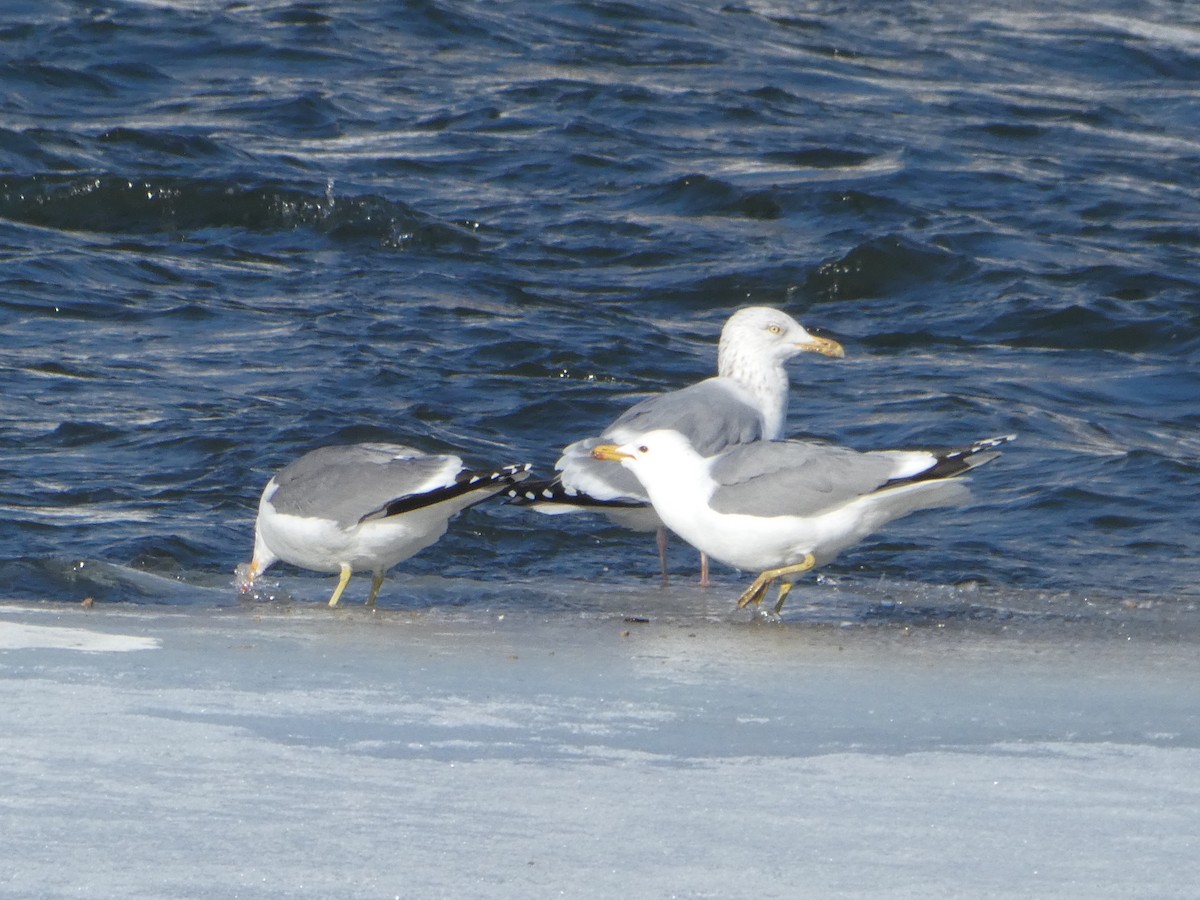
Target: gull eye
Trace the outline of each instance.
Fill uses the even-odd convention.
[[[644,454],[648,454],[649,450],[648,446],[642,445],[637,448],[639,453]]]
[[[781,326],[774,324],[767,326],[767,330],[770,334],[775,335],[781,334],[783,330]]]

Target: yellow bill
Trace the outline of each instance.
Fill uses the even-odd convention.
[[[631,454],[622,452],[616,445],[598,445],[593,449],[591,454],[593,458],[600,460],[613,461],[618,461],[628,458],[633,458]]]
[[[845,354],[843,346],[838,342],[828,338],[820,337],[813,335],[809,343],[797,344],[797,347],[803,351],[814,352],[830,357],[837,358],[843,358]]]

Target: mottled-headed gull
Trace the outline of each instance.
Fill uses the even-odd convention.
[[[635,435],[656,429],[672,429],[682,434],[704,456],[715,454],[732,445],[763,439],[772,440],[782,436],[787,409],[789,381],[784,363],[802,352],[813,352],[832,357],[843,357],[843,347],[836,341],[810,334],[787,313],[768,307],[748,307],[735,312],[723,326],[718,348],[718,375],[679,390],[652,396],[629,408],[599,436],[568,444],[555,466],[559,473],[553,480],[529,483],[509,493],[515,502],[548,514],[585,511],[602,512],[616,524],[638,531],[656,531],[663,583],[669,583],[666,556],[667,532],[646,491],[632,472],[594,460],[592,450],[600,444],[622,444]],[[707,558],[701,553],[701,585],[709,584]]]
[[[646,489],[654,508],[667,527],[712,558],[738,568],[762,573],[738,599],[738,607],[760,603],[772,582],[781,581],[775,611],[780,612],[796,576],[828,561],[886,523],[917,510],[959,504],[969,496],[961,475],[999,455],[995,449],[1015,436],[995,437],[955,450],[893,450],[866,452],[802,441],[765,441],[739,445],[705,457],[681,432],[656,430],[634,437],[624,445],[599,445],[591,450],[597,461],[617,461],[637,476]]]
[[[513,465],[493,469],[467,470],[458,456],[427,454],[407,446],[380,442],[318,448],[295,460],[270,479],[260,498],[252,561],[237,568],[239,588],[247,592],[261,572],[280,560],[305,569],[340,574],[328,605],[336,607],[353,571],[361,570],[374,573],[367,605],[373,605],[387,570],[436,542],[446,532],[449,519],[459,512],[507,489],[528,476],[529,464]]]

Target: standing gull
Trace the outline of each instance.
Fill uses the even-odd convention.
[[[623,446],[599,445],[591,451],[597,460],[618,461],[637,476],[647,490],[654,508],[666,526],[703,552],[729,565],[762,573],[738,599],[738,607],[760,603],[772,582],[781,582],[774,612],[780,612],[796,576],[827,562],[891,520],[921,509],[957,505],[970,496],[961,475],[997,456],[996,448],[1013,439],[1012,435],[981,440],[965,448],[944,451],[896,450],[866,452],[800,441],[757,442],[733,447],[707,458],[677,431],[658,430],[634,437]]]
[[[568,444],[555,466],[559,473],[553,480],[531,483],[509,493],[515,502],[548,514],[585,511],[602,512],[614,523],[638,531],[656,531],[663,583],[669,583],[666,556],[667,531],[635,473],[593,459],[592,450],[602,444],[623,444],[637,434],[656,429],[671,429],[683,434],[701,455],[710,456],[736,444],[779,438],[783,432],[788,400],[788,375],[783,365],[801,352],[813,352],[832,357],[843,357],[843,347],[835,341],[812,335],[786,313],[769,307],[747,307],[733,314],[724,325],[718,348],[718,375],[685,388],[649,397],[624,412],[599,436]],[[709,585],[707,557],[701,548],[701,585]]]
[[[373,605],[388,569],[435,543],[446,532],[449,519],[462,510],[502,492],[528,476],[529,464],[477,471],[466,470],[461,459],[453,455],[432,455],[398,444],[366,443],[319,448],[297,459],[271,478],[262,493],[256,524],[252,562],[238,566],[238,584],[246,592],[261,573],[280,560],[302,568],[340,574],[328,605],[336,607],[353,571],[372,571],[373,579],[367,605]]]

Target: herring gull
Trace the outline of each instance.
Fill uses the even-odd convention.
[[[892,450],[860,452],[846,448],[803,441],[763,441],[733,446],[719,453],[704,455],[680,432],[662,429],[635,436],[624,445],[595,445],[591,453],[599,461],[617,461],[639,478],[664,524],[703,553],[734,567],[762,573],[739,597],[738,608],[760,603],[772,582],[780,582],[775,611],[781,611],[793,581],[803,573],[830,560],[888,522],[918,510],[959,504],[969,496],[962,475],[999,455],[996,448],[1013,439],[1013,435],[991,438],[954,450]]]
[[[335,608],[354,570],[372,571],[373,580],[367,604],[373,606],[387,570],[436,542],[446,531],[450,517],[503,491],[528,476],[529,464],[478,470],[467,470],[459,456],[433,455],[400,444],[362,443],[318,448],[292,462],[271,478],[262,493],[255,529],[255,544],[251,562],[237,567],[239,589],[247,592],[261,573],[280,560],[302,568],[340,574],[328,605]]]
[[[613,523],[636,531],[656,531],[663,585],[669,581],[666,557],[667,532],[645,489],[631,471],[593,459],[592,450],[601,444],[623,444],[638,434],[657,429],[671,429],[681,433],[702,456],[711,456],[732,445],[782,437],[788,402],[788,377],[784,363],[802,352],[814,352],[831,357],[843,357],[843,347],[836,341],[810,334],[788,314],[770,307],[746,307],[734,313],[724,325],[718,347],[718,374],[688,387],[644,399],[623,413],[598,437],[582,439],[567,446],[555,465],[558,475],[549,481],[532,482],[509,492],[514,502],[547,514],[587,511],[604,513]],[[701,585],[709,585],[707,557],[701,547]]]

